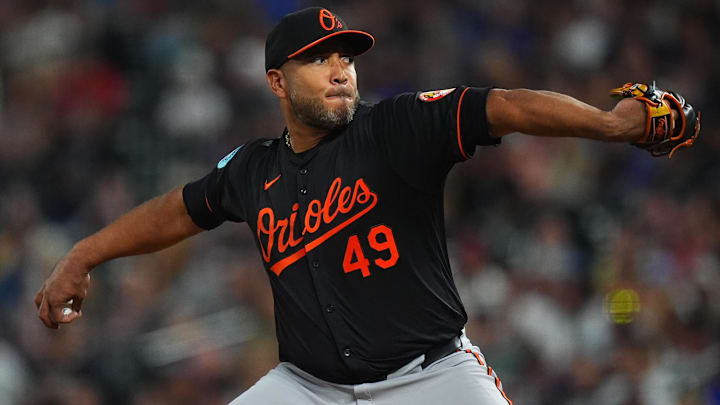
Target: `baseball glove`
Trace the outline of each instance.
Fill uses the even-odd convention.
[[[621,87],[610,90],[611,96],[618,99],[627,98],[633,98],[642,101],[646,104],[647,118],[644,136],[632,145],[647,150],[654,157],[668,155],[669,159],[678,149],[693,145],[699,133],[700,127],[700,112],[696,110],[679,94],[658,89],[653,81],[652,87],[641,83],[627,83]],[[678,114],[677,120],[672,119],[671,109],[675,109]]]

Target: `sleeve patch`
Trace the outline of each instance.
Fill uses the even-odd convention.
[[[217,168],[220,169],[224,168],[236,154],[242,147],[242,145],[235,149],[226,156],[221,160],[219,162],[217,165]]]
[[[436,101],[443,98],[454,91],[457,88],[449,88],[447,89],[437,90],[422,92],[418,94],[418,99],[424,102],[431,102]]]

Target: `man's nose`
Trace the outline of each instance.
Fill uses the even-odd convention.
[[[346,84],[348,80],[347,74],[346,73],[344,64],[342,63],[342,59],[338,56],[334,56],[331,58],[332,72],[331,81],[335,84]]]

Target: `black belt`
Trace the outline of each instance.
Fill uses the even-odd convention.
[[[431,364],[440,359],[450,354],[459,350],[462,345],[459,337],[456,336],[444,343],[434,347],[425,353],[425,360],[421,365],[422,369],[424,369]]]

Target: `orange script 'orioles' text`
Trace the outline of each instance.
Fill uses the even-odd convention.
[[[257,227],[257,234],[263,259],[269,263],[274,249],[282,254],[290,247],[295,247],[301,244],[305,234],[314,234],[322,224],[328,225],[341,221],[322,235],[309,242],[296,251],[273,264],[270,269],[278,275],[286,268],[304,256],[308,252],[325,242],[329,238],[361,217],[374,208],[377,203],[377,195],[370,190],[362,178],[358,179],[353,186],[342,186],[342,180],[338,177],[332,182],[323,203],[316,199],[309,202],[306,211],[303,222],[298,225],[303,226],[301,233],[297,236],[296,227],[299,206],[297,202],[293,204],[291,213],[289,218],[276,219],[274,210],[269,207],[261,209],[258,214]],[[344,216],[352,211],[356,204],[364,208],[349,217]]]

